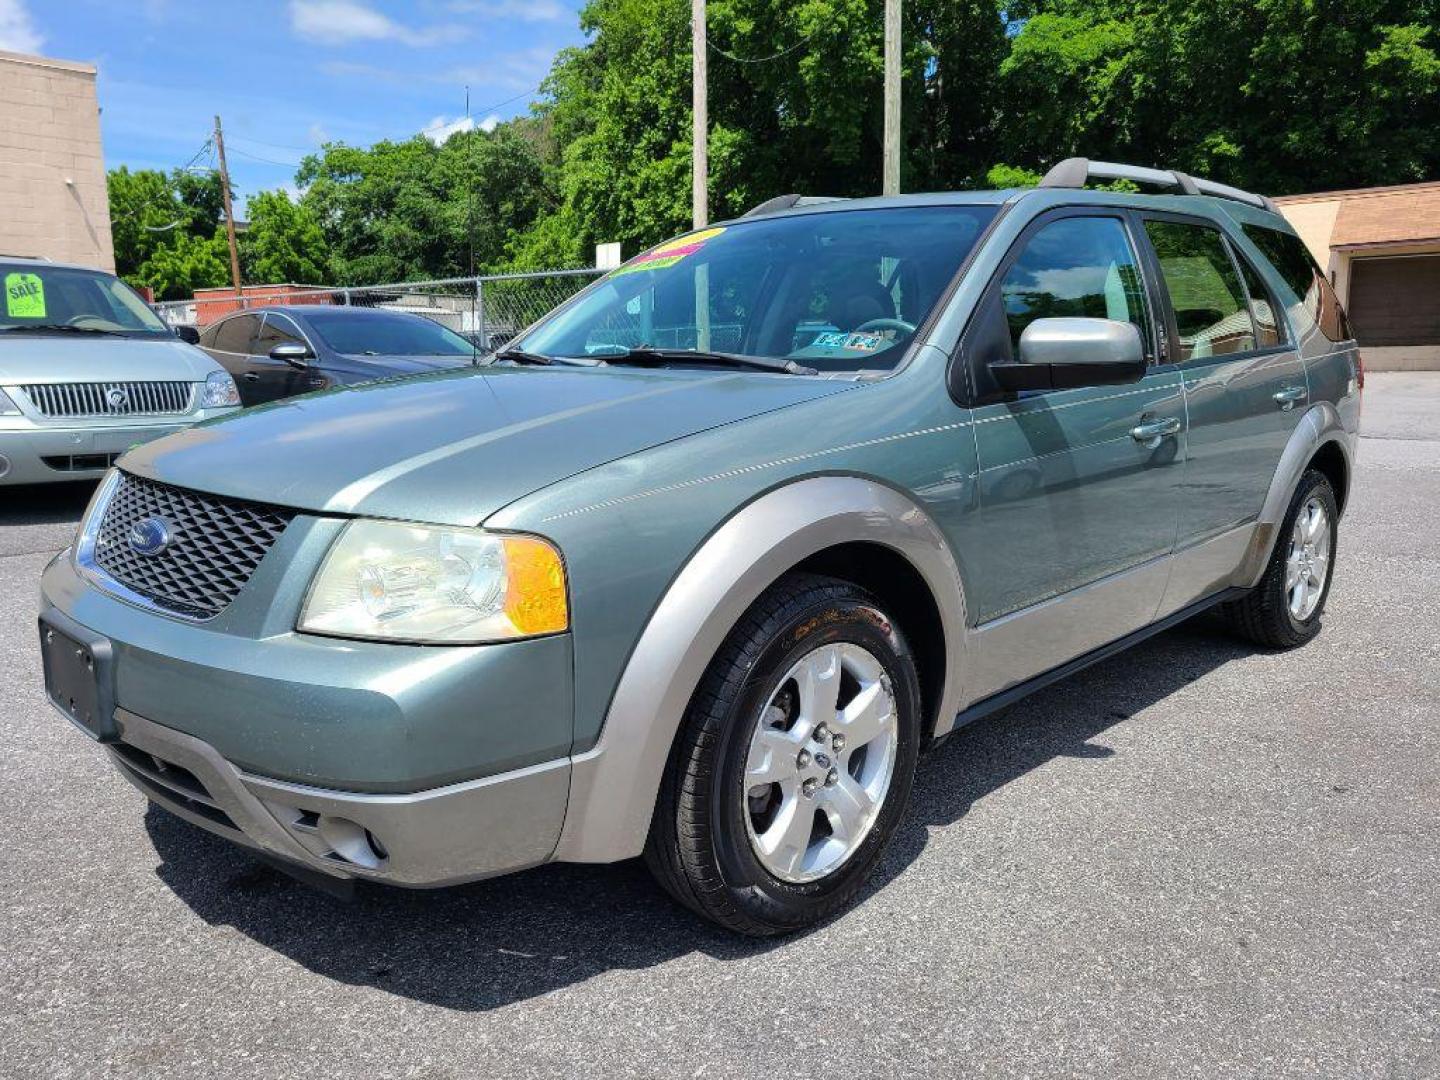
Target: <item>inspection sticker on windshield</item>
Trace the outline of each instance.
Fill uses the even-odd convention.
[[[674,265],[703,247],[708,241],[725,232],[725,228],[712,228],[678,238],[661,245],[637,258],[614,272],[612,277],[640,271],[664,269]]]
[[[853,333],[835,332],[819,333],[811,343],[810,347],[845,349],[861,351],[876,351],[884,341],[883,335],[875,333],[857,332]]]
[[[46,305],[43,281],[38,275],[20,272],[6,274],[4,285],[5,289],[7,316],[15,318],[42,318],[46,316]]]

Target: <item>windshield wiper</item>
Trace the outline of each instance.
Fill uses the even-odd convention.
[[[730,366],[801,375],[816,375],[817,370],[800,364],[793,360],[725,352],[674,348],[660,348],[648,345],[639,345],[614,353],[593,353],[595,359],[610,364],[634,364],[641,365],[674,361]]]
[[[18,324],[2,328],[7,332],[19,330],[89,334],[112,336],[124,336],[123,332],[93,327],[85,327],[54,323],[52,324]]]
[[[520,364],[547,366],[554,363],[554,359],[546,355],[518,349],[507,349],[494,353],[493,359],[497,361],[507,360]]]

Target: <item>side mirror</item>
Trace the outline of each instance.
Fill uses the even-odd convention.
[[[1132,323],[1107,319],[1076,317],[1039,318],[1025,327],[1019,342],[1017,363],[991,364],[990,370],[1001,387],[1009,391],[1062,389],[1135,382],[1142,378],[1146,368],[1143,342],[1138,328]]]
[[[173,326],[174,335],[181,340],[193,345],[198,345],[200,340],[200,333],[196,327],[184,324]]]
[[[282,343],[274,347],[269,354],[271,359],[286,362],[297,368],[303,368],[307,366],[306,362],[314,356],[311,350],[303,344],[295,343]]]

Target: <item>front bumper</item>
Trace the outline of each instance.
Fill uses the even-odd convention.
[[[202,828],[265,854],[339,878],[363,878],[409,887],[443,886],[518,870],[544,862],[554,850],[564,818],[571,769],[567,758],[485,778],[405,795],[370,795],[289,784],[243,773],[205,742],[119,709],[116,714],[120,740],[105,745],[119,771],[154,802]]]
[[[203,828],[267,854],[336,877],[358,877],[417,887],[446,885],[524,868],[548,860],[557,846],[568,799],[573,721],[571,639],[568,634],[489,646],[425,647],[324,639],[292,630],[309,579],[339,523],[304,516],[295,519],[228,610],[208,623],[189,623],[135,605],[99,589],[77,573],[67,552],[52,560],[42,576],[42,617],[55,622],[55,612],[106,640],[112,647],[118,740],[104,744],[121,772],[155,802]]]
[[[181,422],[116,425],[112,423],[60,427],[36,424],[22,418],[4,418],[27,426],[0,426],[0,485],[27,484],[99,478],[116,458],[134,446],[186,429],[202,419],[235,411],[231,409],[217,409],[188,416]]]

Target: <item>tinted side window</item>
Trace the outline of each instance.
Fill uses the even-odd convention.
[[[1259,347],[1265,348],[1281,344],[1282,336],[1276,311],[1268,290],[1253,267],[1233,249],[1245,283]]]
[[[1013,348],[1018,346],[1020,335],[1031,322],[1044,317],[1081,317],[1104,318],[1135,323],[1146,343],[1151,340],[1143,282],[1136,257],[1123,224],[1117,217],[1069,217],[1047,224],[1031,237],[1001,284],[1001,296]]]
[[[1219,231],[1211,227],[1169,221],[1147,220],[1144,227],[1155,249],[1176,322],[1178,336],[1176,360],[1181,363],[1192,359],[1251,351],[1255,348],[1255,335],[1247,300]]]
[[[266,314],[264,323],[254,349],[255,355],[267,355],[277,346],[283,344],[306,344],[291,321],[283,315]]]
[[[214,347],[218,350],[241,354],[247,353],[258,321],[256,317],[251,315],[239,315],[220,323],[216,331]]]
[[[199,343],[202,347],[209,348],[215,348],[215,342],[221,324],[213,324],[200,333]]]
[[[1305,309],[1326,337],[1333,341],[1348,340],[1353,336],[1345,316],[1329,282],[1299,237],[1279,230],[1245,223],[1242,230],[1300,299]]]

